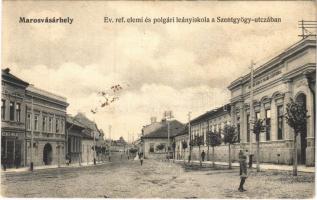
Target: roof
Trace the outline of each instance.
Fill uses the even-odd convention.
[[[67,99],[66,98],[50,92],[38,88],[33,86],[34,85],[30,85],[27,87],[27,91],[37,94],[57,100],[63,102],[67,102]]]
[[[163,126],[155,130],[144,136],[141,137],[143,138],[167,138],[168,136],[168,127],[166,122]],[[170,132],[170,137],[173,137],[179,134],[184,129],[185,125],[180,122],[176,120],[173,120],[169,122]]]
[[[103,136],[102,131],[101,133],[97,126],[97,124],[89,119],[82,113],[78,113],[74,118],[76,121],[83,125],[84,125],[85,129],[83,132],[88,136],[86,137],[93,137],[95,133],[95,135],[97,140],[102,139],[103,139],[104,134]]]
[[[83,113],[79,113],[73,118],[77,121],[85,126],[85,127],[90,129],[91,130],[95,131],[100,132],[98,128],[97,127],[96,123],[87,118]]]
[[[193,124],[198,123],[204,120],[208,120],[210,119],[218,116],[225,113],[230,112],[231,107],[230,104],[227,104],[223,106],[212,110],[208,111],[205,113],[197,117],[190,121],[192,125]]]
[[[186,123],[186,124],[182,130],[177,134],[173,137],[177,137],[176,136],[188,135],[188,123]]]
[[[73,117],[74,116],[67,115],[66,118],[66,123],[68,123],[74,126],[74,125],[80,128],[85,129],[86,128],[85,125],[82,124]]]
[[[5,79],[14,81],[14,83],[15,83],[22,86],[26,87],[30,84],[28,83],[14,75],[10,73],[10,69],[8,68],[4,69],[2,69],[2,79]]]

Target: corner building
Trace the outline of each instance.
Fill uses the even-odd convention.
[[[1,99],[2,103],[1,108],[1,154],[2,164],[6,163],[7,168],[25,166],[25,113],[26,108],[25,97],[25,89],[29,84],[10,73],[10,68],[5,68],[7,69],[2,69],[2,88]]]
[[[299,164],[310,166],[314,165],[315,139],[315,103],[316,59],[316,38],[308,37],[291,46],[280,54],[254,70],[254,96],[253,100],[254,110],[254,117],[264,119],[267,128],[260,136],[260,162],[291,164],[293,163],[292,152],[294,147],[293,143],[294,135],[293,129],[286,124],[286,120],[283,116],[286,112],[286,106],[292,97],[296,102],[302,102],[306,107],[309,117],[306,125],[307,129],[305,133],[301,133],[297,138],[298,144],[298,152],[297,150]],[[249,121],[250,117],[250,73],[233,81],[228,87],[231,92],[231,115],[233,124],[239,127],[240,135],[240,146],[244,149],[249,149],[250,139],[252,143],[252,154],[256,155],[256,146],[254,134],[249,135],[250,129]]]

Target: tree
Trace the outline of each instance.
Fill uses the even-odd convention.
[[[131,154],[135,154],[138,150],[139,149],[134,148],[130,148],[129,151]]]
[[[231,125],[225,125],[225,126],[223,130],[224,137],[223,140],[224,138],[224,143],[227,144],[228,144],[229,161],[229,169],[233,168],[232,167],[231,154],[231,144],[233,144],[239,141],[238,140],[236,129],[235,126]]]
[[[215,166],[215,162],[214,147],[219,146],[221,143],[221,137],[220,133],[216,133],[216,132],[209,131],[207,135],[208,135],[208,140],[206,140],[210,143],[209,144],[212,148],[212,162],[214,168]]]
[[[255,133],[256,139],[257,151],[256,160],[257,172],[260,172],[260,166],[259,162],[260,158],[260,134],[264,129],[265,127],[263,123],[264,121],[261,119],[256,119],[254,123],[253,130],[254,135]]]
[[[202,164],[201,151],[200,146],[204,144],[204,136],[202,135],[203,136],[196,135],[194,138],[194,144],[198,146],[199,150],[199,157],[200,165],[202,168]]]
[[[182,142],[182,148],[184,153],[183,155],[184,159],[184,163],[185,161],[185,150],[186,150],[188,146],[186,141],[184,139]]]
[[[307,118],[310,116],[307,116],[307,111],[305,106],[303,103],[299,103],[295,102],[292,98],[290,98],[290,102],[288,103],[287,104],[285,117],[288,125],[294,130],[294,141],[293,160],[293,175],[297,177],[297,137],[301,132],[302,134],[306,132],[306,130]]]
[[[156,146],[156,150],[160,151],[164,149],[165,147],[165,145],[161,143],[162,144],[160,144]]]

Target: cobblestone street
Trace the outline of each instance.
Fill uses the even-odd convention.
[[[259,173],[252,172],[246,182],[245,187],[248,191],[242,193],[237,191],[239,182],[238,169],[229,170],[224,168],[213,170],[209,168],[197,169],[197,167],[185,167],[181,164],[170,163],[150,160],[145,160],[144,165],[141,167],[139,161],[126,160],[122,161],[119,159],[112,162],[101,165],[77,168],[68,168],[37,170],[32,173],[28,172],[14,173],[2,173],[1,178],[1,194],[5,197],[95,197],[104,198],[102,197],[118,198],[153,198],[157,197],[162,198],[312,198],[314,194],[314,173],[299,173],[298,177],[292,177],[291,172],[268,171]]]

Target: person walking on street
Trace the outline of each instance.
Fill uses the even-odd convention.
[[[240,150],[239,155],[239,162],[241,162],[242,158],[243,154],[244,156],[243,150]],[[242,171],[241,164],[239,164],[240,171],[239,175],[241,176],[242,175]]]
[[[244,155],[242,155],[240,160],[240,164],[241,172],[240,177],[241,181],[240,179],[240,184],[238,190],[241,192],[247,191],[243,188],[243,186],[247,178],[247,169],[246,156]]]
[[[201,154],[202,161],[204,161],[205,157],[205,154],[204,149]]]
[[[139,157],[141,165],[142,167],[143,164],[143,153],[141,152],[139,153]]]
[[[7,167],[7,161],[6,157],[2,157],[2,162],[1,162],[3,166],[3,170],[6,171]]]

